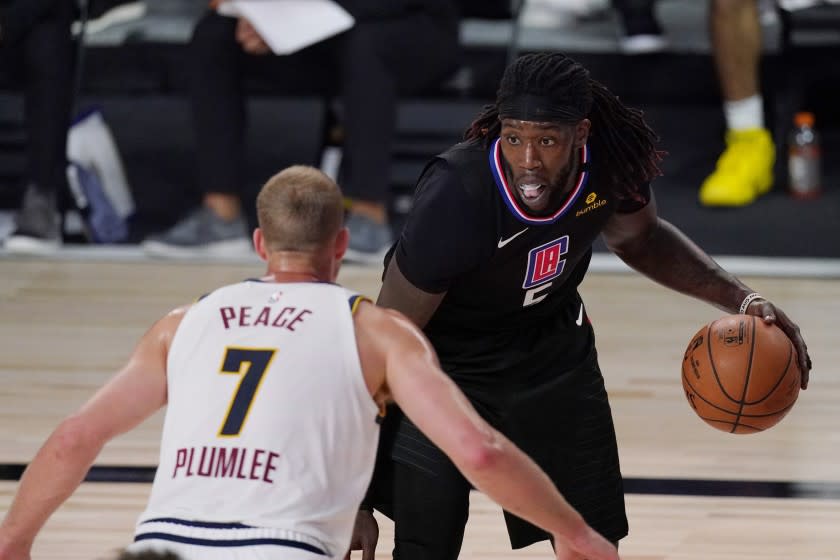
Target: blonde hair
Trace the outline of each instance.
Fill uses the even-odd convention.
[[[309,252],[328,245],[335,237],[343,225],[344,213],[342,194],[337,184],[320,170],[309,166],[297,165],[285,169],[270,178],[262,188],[257,198],[257,218],[269,251],[286,251]]]

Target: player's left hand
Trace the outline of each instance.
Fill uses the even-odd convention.
[[[774,323],[786,334],[791,341],[797,353],[799,367],[801,372],[801,389],[807,389],[812,362],[807,350],[807,346],[801,334],[800,329],[783,311],[768,300],[758,299],[750,304],[746,310],[746,314],[753,315],[761,318],[765,323],[770,324]]]
[[[350,548],[345,555],[344,560],[350,560],[352,550],[362,550],[362,560],[374,560],[376,546],[378,541],[379,531],[378,523],[374,517],[372,512],[365,510],[359,510],[357,513]]]

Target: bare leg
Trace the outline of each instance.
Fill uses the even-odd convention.
[[[756,0],[711,0],[709,26],[716,67],[724,99],[728,101],[741,100],[759,93],[759,81],[758,74],[761,46],[761,30]]]
[[[203,200],[203,204],[214,212],[218,216],[226,221],[230,221],[239,217],[241,213],[241,202],[237,195],[226,193],[205,193]]]

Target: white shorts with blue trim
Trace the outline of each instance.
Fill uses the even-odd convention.
[[[343,558],[344,551],[333,556],[327,547],[317,539],[298,532],[274,528],[264,528],[235,523],[202,522],[172,518],[160,518],[143,521],[136,529],[134,542],[126,548],[130,552],[153,551],[160,552],[171,551],[184,560],[325,560],[333,558]]]

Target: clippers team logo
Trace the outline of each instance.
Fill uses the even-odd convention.
[[[560,238],[542,245],[531,250],[528,255],[528,263],[523,288],[527,289],[555,278],[561,275],[564,269],[565,261],[562,256],[568,252],[569,236],[567,235]]]

